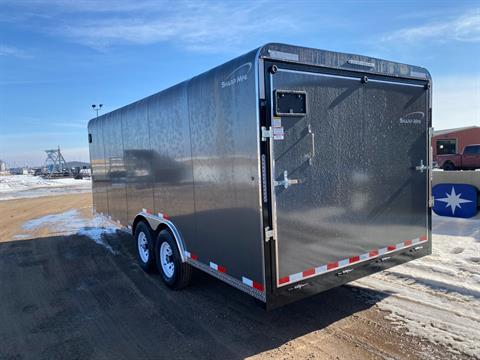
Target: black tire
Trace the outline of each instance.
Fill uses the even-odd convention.
[[[169,287],[175,290],[179,290],[187,286],[191,279],[191,272],[192,270],[190,265],[182,262],[178,248],[174,238],[169,231],[164,229],[165,230],[160,231],[157,237],[156,248],[157,268],[162,277],[163,282]],[[169,264],[173,263],[173,274],[167,274],[162,265],[162,258],[161,251],[163,242],[169,245],[165,245],[166,249],[170,248],[172,253],[167,260]]]
[[[155,251],[154,236],[152,231],[149,225],[142,221],[137,224],[135,228],[135,232],[134,236],[137,253],[137,259],[140,266],[143,270],[149,273],[156,271],[155,262]],[[148,250],[148,255],[145,259],[145,253],[143,257],[142,257],[140,248],[141,246],[144,250]],[[145,243],[143,247],[139,242],[145,240],[146,244]]]
[[[455,166],[450,162],[446,162],[443,166],[443,170],[448,171],[450,171],[455,170]]]

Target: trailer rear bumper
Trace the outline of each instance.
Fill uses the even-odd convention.
[[[305,278],[282,287],[278,287],[272,294],[267,294],[267,301],[265,306],[268,311],[276,308],[339,286],[393,267],[432,254],[431,238],[429,237],[426,241],[395,251],[390,252],[384,256],[380,256],[361,262],[355,263],[347,267],[338,269],[338,271],[332,271],[321,275]]]

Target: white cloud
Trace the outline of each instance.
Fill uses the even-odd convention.
[[[0,56],[22,58],[28,58],[31,56],[24,51],[16,47],[0,44]]]
[[[480,8],[455,17],[441,21],[432,22],[425,25],[405,28],[389,33],[382,37],[382,42],[401,42],[414,43],[426,40],[433,40],[443,42],[449,41],[472,42],[480,42]]]
[[[467,76],[463,75],[461,76],[433,77],[433,102],[432,106],[433,116],[433,125],[435,129],[444,129],[474,125],[480,126],[480,75]]]
[[[265,0],[243,1],[196,0],[160,1],[147,0],[141,1],[100,1],[80,0],[76,1],[58,0],[26,0],[21,2],[7,1],[11,7],[19,9],[23,17],[22,24],[35,24],[35,30],[63,37],[75,42],[100,50],[119,44],[149,44],[163,42],[169,42],[177,46],[196,51],[217,52],[236,52],[248,42],[253,40],[260,45],[262,41],[275,35],[288,33],[292,36],[299,33],[308,31],[307,27],[312,24],[327,28],[341,24],[330,18],[316,24],[313,14],[304,14],[299,7],[293,7],[288,3],[273,3]],[[0,15],[0,21],[9,21]]]

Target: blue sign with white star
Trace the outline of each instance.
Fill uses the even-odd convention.
[[[477,212],[477,188],[471,185],[465,184],[438,184],[432,188],[432,194],[434,198],[434,202],[433,211],[437,214],[443,216],[467,218],[475,216]]]

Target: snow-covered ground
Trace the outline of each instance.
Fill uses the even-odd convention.
[[[88,236],[98,244],[104,247],[112,253],[116,253],[103,237],[104,234],[111,234],[116,232],[120,228],[104,216],[96,215],[90,218],[85,218],[76,208],[62,213],[48,215],[27,221],[22,226],[22,233],[14,236],[14,238],[19,239],[29,238],[31,233],[42,228],[48,228],[53,235],[71,235],[75,234]]]
[[[61,195],[71,193],[86,192],[91,191],[91,180],[76,180],[72,178],[50,179],[43,179],[42,177],[29,175],[10,175],[6,176],[0,176],[0,201],[5,200],[53,195]]]
[[[431,255],[359,280],[354,285],[390,294],[377,303],[380,308],[389,312],[388,318],[400,326],[405,326],[412,335],[423,337],[431,341],[445,345],[453,353],[445,357],[453,357],[455,353],[463,353],[473,357],[480,357],[480,217],[464,219],[433,216],[433,251]]]

